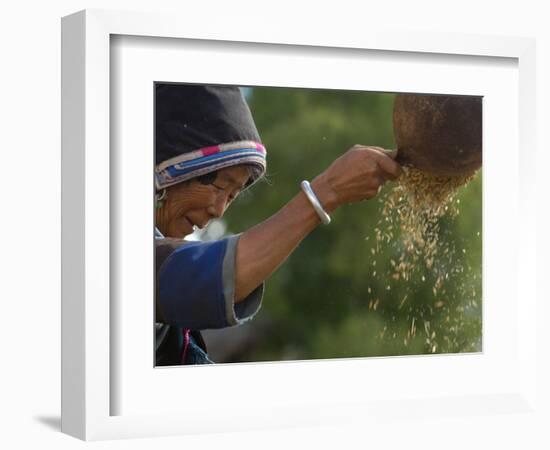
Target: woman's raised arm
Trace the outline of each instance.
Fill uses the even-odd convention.
[[[242,233],[237,246],[235,299],[237,303],[245,299],[256,287],[270,276],[286,259],[306,236],[322,221],[304,192],[300,192],[275,214],[263,222]],[[325,211],[329,214],[336,210],[339,206],[369,199],[377,195],[380,187],[388,180],[392,180],[398,177],[401,171],[400,166],[393,159],[396,152],[385,150],[379,147],[371,147],[356,145],[334,161],[329,167],[311,182],[311,187]]]

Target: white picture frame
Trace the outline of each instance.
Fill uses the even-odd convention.
[[[524,418],[539,414],[541,404],[537,404],[535,255],[536,251],[535,230],[534,185],[527,175],[535,170],[534,152],[521,150],[535,147],[535,47],[533,39],[430,33],[395,33],[361,30],[328,37],[321,33],[308,35],[266,26],[235,29],[200,25],[187,17],[169,15],[87,10],[63,18],[62,27],[62,325],[62,431],[85,440],[159,436],[201,432],[258,429],[272,427],[327,424],[337,422],[358,423],[368,419],[399,421],[406,417],[496,415],[505,412]],[[215,412],[210,401],[203,411],[197,398],[192,399],[195,414],[188,414],[185,409],[166,411],[152,406],[150,399],[137,406],[118,408],[113,400],[125,386],[113,379],[113,338],[119,332],[112,320],[111,298],[116,280],[111,280],[112,224],[111,196],[116,174],[112,174],[110,148],[113,144],[110,109],[114,98],[111,84],[112,44],[114,36],[169,39],[211,43],[223,56],[225,42],[242,51],[253,47],[255,56],[270,59],[284,57],[295,50],[306,55],[310,49],[319,61],[340,57],[343,68],[351,51],[355,57],[363,52],[406,56],[411,62],[444,56],[449,64],[461,57],[472,67],[495,58],[512,62],[517,82],[512,111],[511,142],[491,141],[510,151],[511,161],[503,162],[500,170],[510,176],[505,196],[522,220],[513,221],[498,232],[513,231],[517,260],[508,270],[510,285],[502,295],[511,300],[503,306],[505,326],[513,326],[514,332],[505,345],[516,350],[508,356],[496,339],[484,355],[461,355],[446,359],[389,358],[379,363],[386,367],[377,375],[372,361],[353,360],[325,362],[252,364],[209,368],[217,371],[186,370],[175,375],[205,383],[218,377],[242,377],[243,372],[258,380],[309,380],[327,377],[338,378],[349,372],[349,390],[339,395],[328,387],[320,400],[313,389],[295,402],[278,395],[279,401],[258,395],[228,403],[214,392],[210,395],[221,403]],[[483,370],[492,374],[506,370],[489,390],[489,377],[483,385],[452,389],[441,385],[432,387],[420,385],[422,377],[439,370],[460,370]],[[402,370],[407,363],[417,390],[405,386],[388,395],[377,396],[371,391],[353,397],[353,388],[361,385],[360,375],[371,370],[372,378],[389,383],[388,373]],[[496,171],[484,178],[484,190],[494,191],[504,183]],[[248,84],[244,75],[224,79],[229,84]],[[498,206],[485,203],[485,214],[498,214]],[[146,375],[132,372],[139,381],[159,383]],[[173,383],[174,374],[164,370],[164,382]],[[484,309],[484,318],[495,314],[496,309]],[[484,254],[491,254],[495,248],[484,244]],[[494,332],[484,325],[484,338]],[[292,85],[291,75],[280,83]],[[187,80],[213,83],[216,79]],[[522,286],[521,303],[517,289]],[[126,396],[137,395],[135,389]]]

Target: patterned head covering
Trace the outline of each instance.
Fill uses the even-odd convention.
[[[259,167],[259,176],[248,183],[251,184],[262,176],[266,169],[266,150],[262,144],[249,109],[238,87],[156,83],[155,88],[155,152],[156,158],[155,177],[157,190],[224,168],[241,164],[251,164]]]

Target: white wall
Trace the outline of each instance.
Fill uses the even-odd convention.
[[[3,266],[1,288],[3,318],[0,332],[2,371],[0,380],[1,423],[0,444],[2,448],[42,447],[77,448],[86,444],[59,433],[60,399],[60,116],[60,17],[84,8],[124,9],[150,11],[180,9],[207,21],[208,14],[220,14],[227,17],[228,26],[245,26],[248,20],[280,22],[283,27],[320,27],[332,34],[345,27],[368,28],[372,23],[413,30],[462,32],[536,37],[538,41],[538,114],[540,231],[550,229],[548,222],[549,191],[545,169],[550,163],[548,134],[545,130],[550,122],[550,50],[549,15],[541,2],[526,0],[508,3],[501,1],[380,1],[367,6],[366,0],[323,3],[319,1],[205,1],[202,7],[197,0],[163,1],[98,0],[45,2],[21,0],[1,6],[0,15],[0,120],[1,187],[3,208],[0,237]],[[549,443],[542,423],[486,417],[453,421],[456,429],[452,436],[441,437],[441,430],[449,428],[443,421],[423,424],[407,422],[395,430],[388,428],[354,431],[338,428],[319,430],[287,430],[279,432],[187,437],[131,442],[137,448],[148,448],[159,445],[208,448],[276,448],[309,444],[317,448],[350,447],[356,440],[358,447],[382,448],[406,445],[413,448],[462,448],[466,446],[502,448],[537,448]],[[547,236],[539,232],[540,264],[549,249]],[[103,448],[120,448],[131,443],[119,441],[92,444]],[[548,273],[548,263],[539,265],[539,274]],[[497,434],[486,431],[495,428],[496,419],[502,424]],[[543,329],[540,336],[548,341],[549,333]]]

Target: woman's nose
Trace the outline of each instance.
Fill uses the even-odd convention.
[[[207,211],[210,216],[214,218],[221,218],[223,215],[225,211],[227,204],[227,202],[225,196],[218,196],[214,202],[207,208]]]

